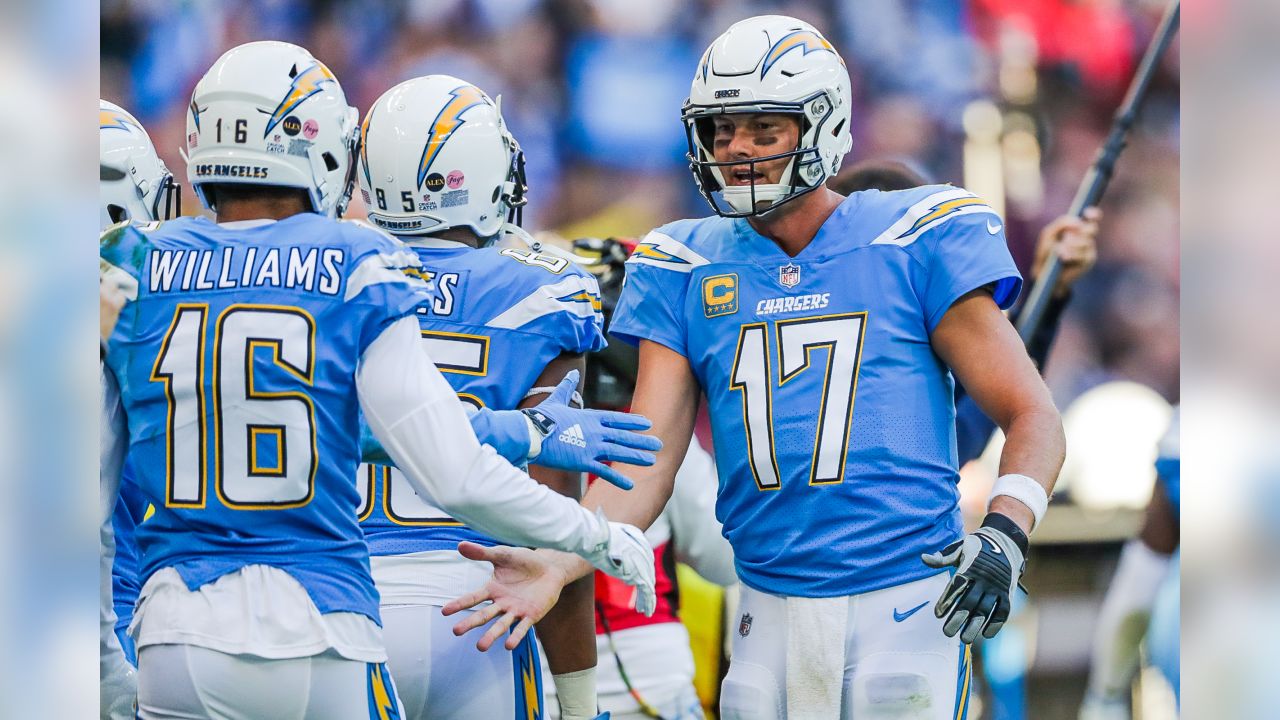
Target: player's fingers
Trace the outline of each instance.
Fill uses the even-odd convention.
[[[651,421],[642,415],[613,411],[601,411],[599,415],[600,424],[605,427],[614,429],[640,431],[653,427]]]
[[[466,617],[459,620],[454,626],[453,631],[456,636],[460,636],[487,623],[502,612],[502,608],[496,603],[478,609]]]
[[[514,651],[527,634],[529,629],[534,625],[533,621],[527,617],[523,617],[510,633],[504,643],[504,647],[510,651]]]
[[[662,446],[661,440],[655,436],[641,434],[636,431],[628,431],[610,427],[605,429],[602,435],[606,443],[623,448],[654,452],[660,450]]]
[[[492,562],[498,561],[504,559],[507,553],[506,549],[500,546],[488,547],[470,542],[464,541],[459,543],[458,548],[459,553],[469,560]]]
[[[1100,208],[1096,206],[1090,206],[1084,210],[1083,216],[1086,221],[1095,223],[1101,220],[1102,212]]]
[[[993,593],[984,593],[961,632],[960,636],[962,642],[969,644],[977,640],[984,630],[995,608],[998,596]]]
[[[656,458],[653,452],[646,449],[637,449],[613,442],[606,437],[606,441],[603,445],[597,459],[643,466],[652,465]],[[647,437],[641,435],[637,435],[634,437]]]
[[[983,636],[989,639],[995,636],[1003,626],[1007,620],[1010,614],[1011,604],[1008,598],[999,598],[997,604],[993,610],[986,627],[983,632]]]
[[[477,643],[476,648],[482,652],[487,651],[500,638],[507,633],[511,626],[516,620],[516,616],[514,613],[506,612],[492,624]]]
[[[486,600],[490,599],[487,588],[481,588],[454,599],[442,607],[442,615],[449,616],[461,611],[472,607]]]
[[[943,632],[948,637],[954,637],[961,629],[969,617],[969,610],[962,608],[956,608],[952,612],[944,621]]]
[[[934,610],[936,618],[942,618],[950,612],[967,588],[970,580],[961,575],[953,577],[935,605]]]
[[[578,370],[574,369],[568,372],[560,382],[545,402],[557,405],[568,405],[573,393],[576,389],[579,381],[579,375]]]
[[[624,490],[630,490],[634,487],[634,483],[612,467],[599,463],[595,463],[590,471],[598,477]]]
[[[930,567],[937,568],[947,567],[956,564],[960,559],[962,547],[962,543],[958,541],[947,546],[940,551],[932,553],[922,554],[921,558],[924,563]]]

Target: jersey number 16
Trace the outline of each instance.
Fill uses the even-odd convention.
[[[163,383],[168,404],[166,442],[166,505],[170,507],[202,508],[206,505],[208,454],[213,453],[216,492],[224,506],[239,509],[283,509],[303,506],[311,500],[317,467],[315,408],[311,396],[300,388],[313,385],[316,322],[307,312],[295,307],[249,304],[233,304],[221,312],[215,322],[211,371],[205,366],[208,304],[180,304],[176,310],[152,370],[150,381]],[[259,358],[270,358],[273,379],[255,379]],[[279,387],[282,379],[299,390],[261,390],[263,383]],[[208,421],[208,406],[213,408],[213,422]],[[211,378],[211,389],[206,392],[206,377]]]

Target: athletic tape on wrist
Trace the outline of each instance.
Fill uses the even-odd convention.
[[[1049,498],[1041,484],[1028,476],[1017,474],[1007,474],[999,477],[995,483],[987,504],[987,510],[990,511],[992,501],[999,496],[1008,496],[1022,503],[1032,511],[1034,517],[1032,531],[1039,525],[1048,507]]]
[[[531,387],[525,395],[523,399],[545,394],[549,395],[557,388],[548,386]],[[585,404],[582,396],[578,391],[574,391],[571,396],[569,404],[579,409],[584,408]]]

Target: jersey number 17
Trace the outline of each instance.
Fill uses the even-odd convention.
[[[811,351],[821,348],[827,348],[824,380],[817,417],[817,426],[809,480],[810,485],[842,483],[866,319],[866,312],[852,313],[773,321],[779,368],[777,386],[780,393],[789,382],[810,367]],[[781,488],[781,475],[774,446],[773,377],[768,342],[768,322],[741,325],[729,387],[741,393],[743,418],[747,437],[749,463],[759,490],[775,490]]]

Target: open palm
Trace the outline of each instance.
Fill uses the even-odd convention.
[[[441,612],[447,616],[478,605],[486,601],[491,602],[460,620],[454,627],[454,634],[459,636],[497,618],[477,643],[476,648],[486,652],[501,636],[510,632],[504,644],[508,650],[514,650],[532,626],[554,606],[566,581],[563,574],[548,560],[545,552],[536,552],[530,549],[504,546],[487,547],[463,541],[459,546],[459,552],[468,559],[493,563],[493,575],[485,585],[448,603]]]

